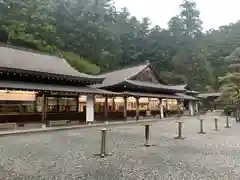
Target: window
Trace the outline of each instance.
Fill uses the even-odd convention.
[[[78,101],[77,98],[65,97],[47,97],[47,106],[48,112],[77,112],[77,105]],[[37,97],[36,102],[36,111],[38,112],[42,112],[43,98],[44,97]]]
[[[159,102],[154,100],[150,100],[149,103],[149,108],[152,109],[159,109],[159,105],[158,107]]]
[[[178,108],[177,100],[175,99],[168,99],[166,102],[167,106],[169,110]]]
[[[66,112],[67,110],[67,98],[60,98],[59,101],[59,112]]]
[[[34,102],[30,101],[32,102],[16,101],[4,101],[0,103],[0,113],[27,113],[34,112]]]
[[[69,109],[67,109],[71,112],[73,112],[77,111],[77,103],[78,103],[76,98],[68,98],[67,101],[67,105]]]
[[[51,112],[58,112],[58,98],[56,97],[47,97],[48,110],[46,111]]]
[[[77,103],[78,103],[76,98],[61,97],[60,99],[59,97],[59,112],[73,112],[77,111]]]
[[[22,102],[21,104],[22,112],[34,112],[35,110],[34,106],[34,102]]]

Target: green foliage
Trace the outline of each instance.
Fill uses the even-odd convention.
[[[225,58],[226,60],[230,65],[230,66],[231,67],[236,67],[236,72],[232,72],[228,73],[224,76],[219,79],[219,81],[221,85],[221,100],[224,101],[228,101],[228,105],[230,103],[239,104],[240,102],[240,73],[238,70],[238,69],[240,62],[240,48],[236,48],[230,55]],[[233,66],[231,66],[231,65],[235,65]]]
[[[5,26],[1,26],[3,27],[0,27],[0,42],[3,43],[7,43],[7,42],[9,38],[8,30]]]
[[[236,106],[234,105],[226,105],[224,108],[224,115],[230,116],[232,113],[236,111]]]
[[[236,47],[240,47],[240,22],[221,27],[217,30],[210,30],[204,34],[202,31],[202,24],[196,3],[190,0],[184,0],[180,7],[180,13],[169,20],[168,28],[164,29],[158,26],[151,27],[150,19],[146,17],[140,20],[130,14],[126,7],[119,11],[114,6],[111,0],[80,0],[76,1],[66,0],[33,0],[29,1],[9,0],[0,0],[0,41],[53,54],[64,54],[64,56],[71,65],[79,71],[92,74],[120,68],[127,65],[138,64],[149,60],[152,64],[159,75],[163,78],[165,82],[171,84],[188,83],[190,87],[200,91],[216,91],[219,87],[218,77],[222,76],[228,71],[225,59]]]
[[[64,52],[63,56],[67,61],[70,65],[80,72],[95,74],[96,74],[100,72],[100,68],[99,67],[95,65],[90,63],[79,56],[78,54],[70,52]]]
[[[180,5],[182,11],[181,11],[180,15],[183,26],[182,25],[183,35],[191,37],[196,37],[201,35],[202,33],[202,22],[200,19],[200,13],[196,8],[196,3],[192,1],[186,0],[184,0],[183,4]]]
[[[225,76],[221,78],[220,77],[220,81],[222,85],[220,89],[221,95],[221,100],[226,103],[230,103],[231,102],[235,103],[240,102],[240,86],[239,82],[240,78],[239,74],[230,74],[230,73]]]

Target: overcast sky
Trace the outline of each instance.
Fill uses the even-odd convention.
[[[131,13],[131,14],[135,16],[139,19],[143,17],[149,17],[153,24],[157,24],[165,28],[170,18],[174,16],[179,13],[179,4],[181,4],[182,0],[115,0],[115,4],[118,9],[123,7],[127,7]],[[240,20],[240,0],[194,0],[197,4],[197,9],[199,9],[201,13],[201,19],[203,22],[203,26],[205,30],[212,28],[218,28],[219,26],[228,24],[235,21]]]

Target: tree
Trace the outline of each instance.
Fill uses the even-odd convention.
[[[221,87],[220,92],[221,90],[221,97],[220,97],[223,102],[228,103],[226,104],[232,103],[236,104],[236,120],[239,121],[240,121],[240,73],[239,69],[240,65],[240,48],[236,48],[227,58],[226,56],[226,61],[230,63],[230,68],[234,68],[235,70],[235,72],[230,72],[226,74],[226,75],[220,78]]]
[[[222,26],[217,30],[210,30],[204,34],[202,31],[202,23],[200,19],[200,13],[197,9],[196,3],[190,0],[184,0],[180,7],[180,13],[169,20],[168,28],[164,29],[158,26],[152,26],[150,19],[146,17],[140,20],[130,14],[127,8],[117,10],[111,0],[33,0],[29,1],[23,0],[0,0],[0,41],[6,43],[58,55],[64,55],[67,60],[78,70],[83,72],[92,73],[103,72],[120,68],[130,65],[142,63],[149,59],[158,74],[168,83],[172,84],[187,83],[193,88],[200,91],[207,91],[211,89],[217,90],[219,87],[218,77],[223,76],[228,70],[224,58],[230,54],[233,49],[240,46],[240,22]]]
[[[196,3],[190,0],[184,0],[183,4],[180,5],[181,9],[180,17],[183,22],[184,26],[183,27],[183,31],[185,36],[194,37],[196,37],[202,34],[202,22],[200,19],[200,13],[196,8]]]
[[[176,17],[172,17],[168,23],[168,27],[169,27],[168,29],[170,33],[170,36],[172,36],[177,40],[176,43],[178,43],[182,41],[184,34],[184,23],[182,19],[178,16],[174,16]]]

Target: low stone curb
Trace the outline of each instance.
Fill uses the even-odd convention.
[[[151,119],[147,120],[132,121],[120,122],[111,122],[99,124],[79,125],[67,126],[63,127],[50,127],[44,128],[30,129],[18,130],[14,130],[4,131],[0,132],[0,136],[5,136],[16,135],[32,133],[41,133],[53,131],[74,130],[72,129],[83,129],[99,127],[114,126],[129,124],[134,124],[150,122],[152,123],[162,120],[160,119]]]
[[[160,121],[170,120],[174,120],[177,118],[175,117],[170,117],[172,118],[156,119],[149,119],[141,120],[135,121],[137,120],[129,121],[125,121],[111,122],[99,124],[80,125],[67,126],[57,127],[50,127],[44,128],[30,129],[18,130],[14,130],[4,131],[0,132],[0,136],[4,136],[17,135],[35,133],[41,133],[55,131],[71,130],[78,129],[83,129],[100,127],[113,126],[118,126],[122,125],[133,124],[150,123],[154,123]],[[187,117],[185,117],[180,118],[183,119]]]

